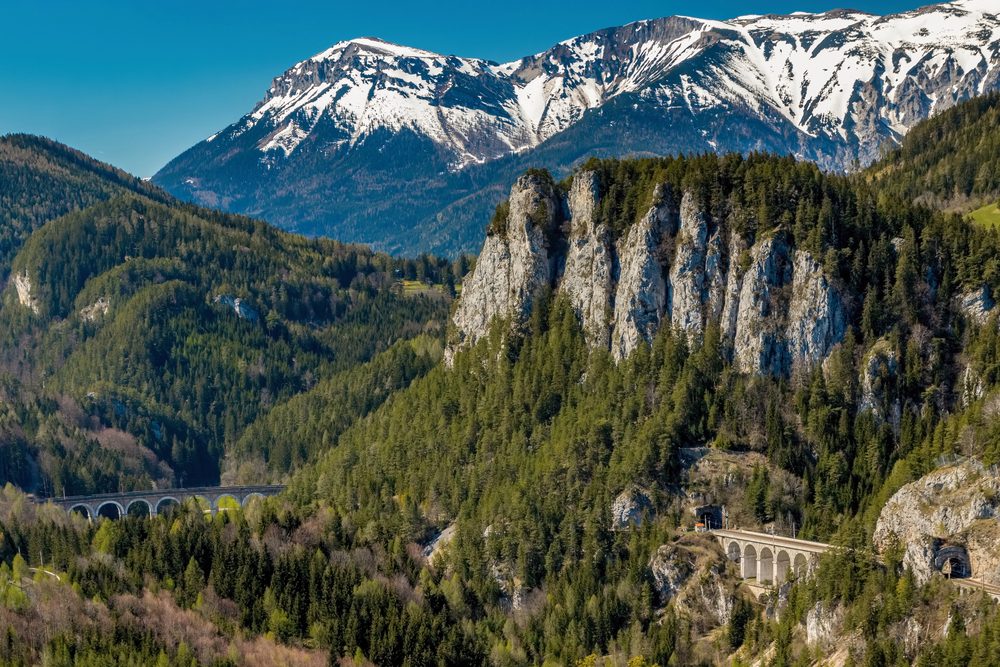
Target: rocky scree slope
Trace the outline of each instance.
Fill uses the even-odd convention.
[[[566,193],[544,174],[530,172],[515,183],[508,203],[499,208],[473,272],[468,276],[453,317],[454,331],[447,357],[485,336],[494,318],[523,322],[539,295],[549,288],[566,295],[578,316],[590,346],[609,350],[617,361],[626,357],[640,344],[650,342],[662,325],[681,330],[693,341],[702,338],[708,326],[717,326],[735,365],[741,372],[785,376],[796,366],[810,366],[822,361],[844,337],[849,322],[844,296],[809,250],[797,248],[786,231],[777,226],[750,238],[735,229],[740,210],[720,219],[707,210],[695,191],[675,190],[664,182],[655,186],[644,214],[625,230],[613,230],[596,214],[603,200],[599,173],[585,170],[575,174]]]
[[[208,205],[260,216],[294,230],[332,235],[350,241],[373,241],[390,250],[472,249],[482,240],[474,226],[486,206],[477,193],[506,187],[529,165],[565,171],[582,155],[766,150],[803,157],[835,169],[873,161],[883,144],[897,142],[916,123],[958,102],[1000,87],[1000,17],[990,0],[960,0],[886,17],[843,9],[820,14],[745,16],[722,22],[674,16],[610,28],[564,41],[543,52],[505,64],[438,54],[368,38],[341,42],[278,75],[254,111],[172,160],[153,179],[176,195]],[[432,228],[440,238],[413,236],[413,223]]]

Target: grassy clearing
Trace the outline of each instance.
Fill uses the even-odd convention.
[[[432,284],[415,280],[402,280],[400,283],[402,287],[403,294],[407,296],[415,296],[424,294],[437,295],[442,295],[446,293],[444,284]],[[456,288],[456,293],[459,294],[461,290],[461,286],[459,284]]]
[[[988,227],[1000,227],[1000,203],[993,203],[976,210],[969,214],[971,219],[978,224]]]

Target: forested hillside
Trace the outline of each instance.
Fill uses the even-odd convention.
[[[891,152],[868,170],[867,175],[883,190],[901,198],[944,209],[965,212],[1000,200],[1000,112],[1000,94],[994,93],[977,98],[948,110],[915,127],[904,139],[900,148]]]
[[[294,236],[255,221],[134,194],[116,194],[125,176],[65,150],[93,171],[93,198],[107,200],[58,217],[34,232],[9,264],[12,272],[0,315],[7,418],[3,422],[1,479],[47,495],[183,484],[211,484],[219,482],[223,456],[247,426],[274,406],[389,349],[394,342],[421,334],[442,337],[456,266],[431,258],[396,260],[360,247]],[[77,189],[83,205],[91,191],[57,169],[50,177],[52,193]],[[409,362],[394,380],[403,384],[429,364]],[[402,279],[417,279],[442,286],[403,293]],[[59,207],[41,198],[31,206],[40,216]],[[278,480],[290,468],[272,465],[270,476]],[[381,365],[394,368],[399,355],[392,355]],[[18,153],[26,169],[37,160]],[[364,407],[374,405],[383,394],[374,393]],[[10,216],[20,209],[12,205],[2,208]]]
[[[865,176],[835,176],[787,158],[755,155],[589,162],[562,183],[539,171],[496,212],[484,251],[445,332],[449,290],[460,267],[427,258],[409,263],[354,247],[286,235],[259,223],[128,195],[67,215],[36,232],[17,256],[0,315],[5,352],[4,451],[10,478],[85,489],[219,477],[239,481],[276,479],[293,470],[285,495],[211,518],[188,506],[167,517],[93,523],[33,505],[11,488],[0,499],[0,619],[11,629],[0,658],[12,664],[163,664],[526,665],[809,664],[835,654],[842,664],[994,664],[1000,613],[984,594],[963,595],[941,576],[916,573],[912,544],[874,542],[877,526],[934,516],[934,493],[909,518],[884,514],[889,498],[960,455],[976,462],[975,532],[934,526],[928,539],[995,555],[993,470],[1000,399],[1000,329],[994,296],[1000,288],[1000,232],[921,205]],[[620,357],[593,334],[611,315],[581,307],[579,284],[596,291],[598,271],[575,280],[569,256],[601,237],[627,270],[626,247],[643,247],[646,274],[669,285],[656,327]],[[730,525],[828,541],[840,547],[822,558],[815,573],[755,598],[715,540],[692,530],[702,504],[723,505]],[[789,307],[808,287],[834,298],[843,327],[819,356],[799,355],[795,364],[740,366],[739,347],[791,337]],[[686,311],[677,297],[697,262],[716,267],[696,248],[714,236],[721,263],[743,281],[736,315],[757,338],[732,336],[699,287]],[[492,319],[480,337],[455,342],[465,303],[495,307],[503,289],[519,296],[518,309]],[[650,231],[648,244],[626,244],[636,228]],[[973,108],[962,124],[991,113],[989,104]],[[531,240],[534,255],[519,251],[518,234]],[[519,288],[541,274],[529,299]],[[701,327],[682,324],[697,310]],[[975,560],[980,577],[996,571]],[[450,364],[437,363],[448,341]],[[589,183],[600,196],[578,196]]]
[[[0,218],[0,275],[6,277],[11,259],[28,236],[44,223],[71,211],[80,209],[124,192],[139,193],[159,201],[173,199],[160,189],[64,145],[42,137],[18,134],[0,136]]]

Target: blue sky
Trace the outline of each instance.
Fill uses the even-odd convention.
[[[474,2],[385,0],[358,2],[172,0],[4,0],[3,11],[4,37],[0,43],[0,133],[28,132],[50,136],[140,176],[148,176],[181,151],[232,122],[251,109],[277,73],[336,42],[358,36],[373,36],[440,52],[504,61],[540,51],[559,40],[600,28],[640,19],[676,14],[721,19],[743,14],[825,10],[845,6],[877,13],[892,13],[928,3],[917,0],[717,0],[686,1],[608,0]]]

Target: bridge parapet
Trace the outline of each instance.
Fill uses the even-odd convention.
[[[231,499],[243,507],[253,498],[274,496],[286,487],[282,485],[247,485],[224,487],[197,487],[85,495],[57,498],[36,498],[35,503],[52,503],[69,512],[79,512],[91,519],[102,517],[117,519],[129,514],[131,508],[144,505],[146,515],[155,516],[170,506],[194,499],[203,501],[208,507],[208,511],[214,514],[222,508],[219,503],[225,499]]]

